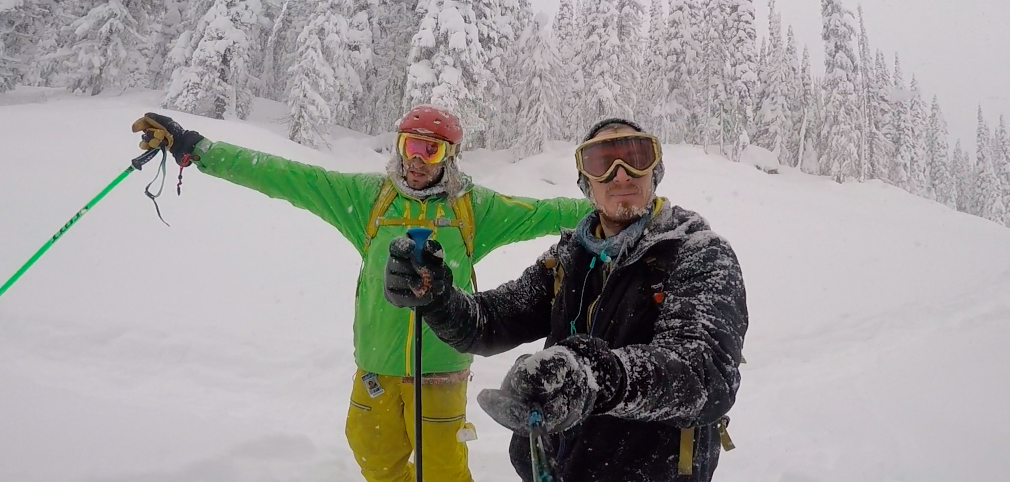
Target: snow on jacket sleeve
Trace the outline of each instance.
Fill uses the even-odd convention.
[[[744,336],[748,323],[744,284],[739,262],[728,242],[705,228],[688,235],[681,245],[664,287],[665,296],[661,304],[653,341],[646,345],[632,345],[614,350],[625,369],[627,377],[626,388],[619,403],[608,414],[621,418],[644,421],[666,421],[681,426],[713,423],[732,408],[740,381],[739,366]]]
[[[550,331],[550,321],[553,297],[553,273],[539,259],[534,265],[527,268],[519,278],[505,283],[494,289],[471,295],[455,287],[442,302],[433,304],[423,311],[424,320],[440,339],[460,352],[489,356],[507,351],[521,344],[531,342],[547,336]],[[540,258],[552,256],[556,249],[556,244]]]
[[[361,252],[363,247],[365,233],[364,228],[371,210],[371,206],[378,194],[383,179],[380,175],[372,173],[360,173],[348,174],[325,170],[321,167],[301,163],[222,142],[203,141],[196,147],[200,160],[195,164],[203,172],[258,191],[270,197],[285,200],[297,207],[308,210],[334,226]]]

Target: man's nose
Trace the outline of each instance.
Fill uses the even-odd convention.
[[[624,166],[618,165],[615,170],[614,175],[612,182],[620,182],[622,183],[627,182],[633,179],[629,174]]]

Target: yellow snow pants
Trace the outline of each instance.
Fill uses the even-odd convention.
[[[414,478],[414,464],[409,461],[415,445],[414,422],[414,392],[412,383],[405,383],[402,377],[369,374],[359,369],[354,379],[346,425],[347,440],[364,477],[369,482],[412,482]],[[449,383],[422,384],[422,438],[423,476],[426,481],[451,482],[473,482],[468,468],[466,443],[458,441],[457,433],[467,425],[465,417],[467,381],[463,380]]]

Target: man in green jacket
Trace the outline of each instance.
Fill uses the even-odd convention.
[[[543,200],[509,197],[474,184],[459,169],[458,146],[463,133],[455,114],[438,107],[421,104],[406,114],[399,123],[396,151],[386,167],[386,174],[334,172],[221,142],[212,142],[194,131],[187,131],[169,117],[149,113],[132,125],[135,132],[143,132],[142,148],[167,147],[181,167],[195,164],[200,171],[287,201],[313,213],[337,228],[354,246],[363,259],[357,283],[354,325],[355,360],[357,365],[346,425],[347,439],[366,480],[407,482],[415,479],[409,458],[414,444],[412,365],[413,312],[391,305],[384,299],[382,282],[390,241],[412,227],[428,227],[443,247],[447,264],[461,290],[475,291],[473,265],[498,246],[561,232],[561,228],[573,228],[592,207],[584,200],[561,198]],[[423,380],[422,387],[424,479],[446,482],[471,482],[465,442],[476,437],[473,427],[465,419],[466,391],[472,355],[459,353],[437,338],[425,325],[422,334]]]

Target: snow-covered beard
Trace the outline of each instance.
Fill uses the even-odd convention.
[[[457,154],[443,162],[443,168],[438,181],[422,189],[411,188],[406,182],[402,159],[398,151],[393,153],[386,167],[387,175],[400,191],[416,199],[422,200],[434,196],[444,195],[448,197],[457,197],[467,188],[468,182],[459,169],[458,164],[461,154]]]
[[[625,203],[620,203],[615,213],[607,213],[597,200],[590,189],[588,198],[601,219],[613,224],[624,225],[628,224],[640,218],[648,213],[656,198],[655,189],[653,189],[648,201],[642,206],[636,206]]]

